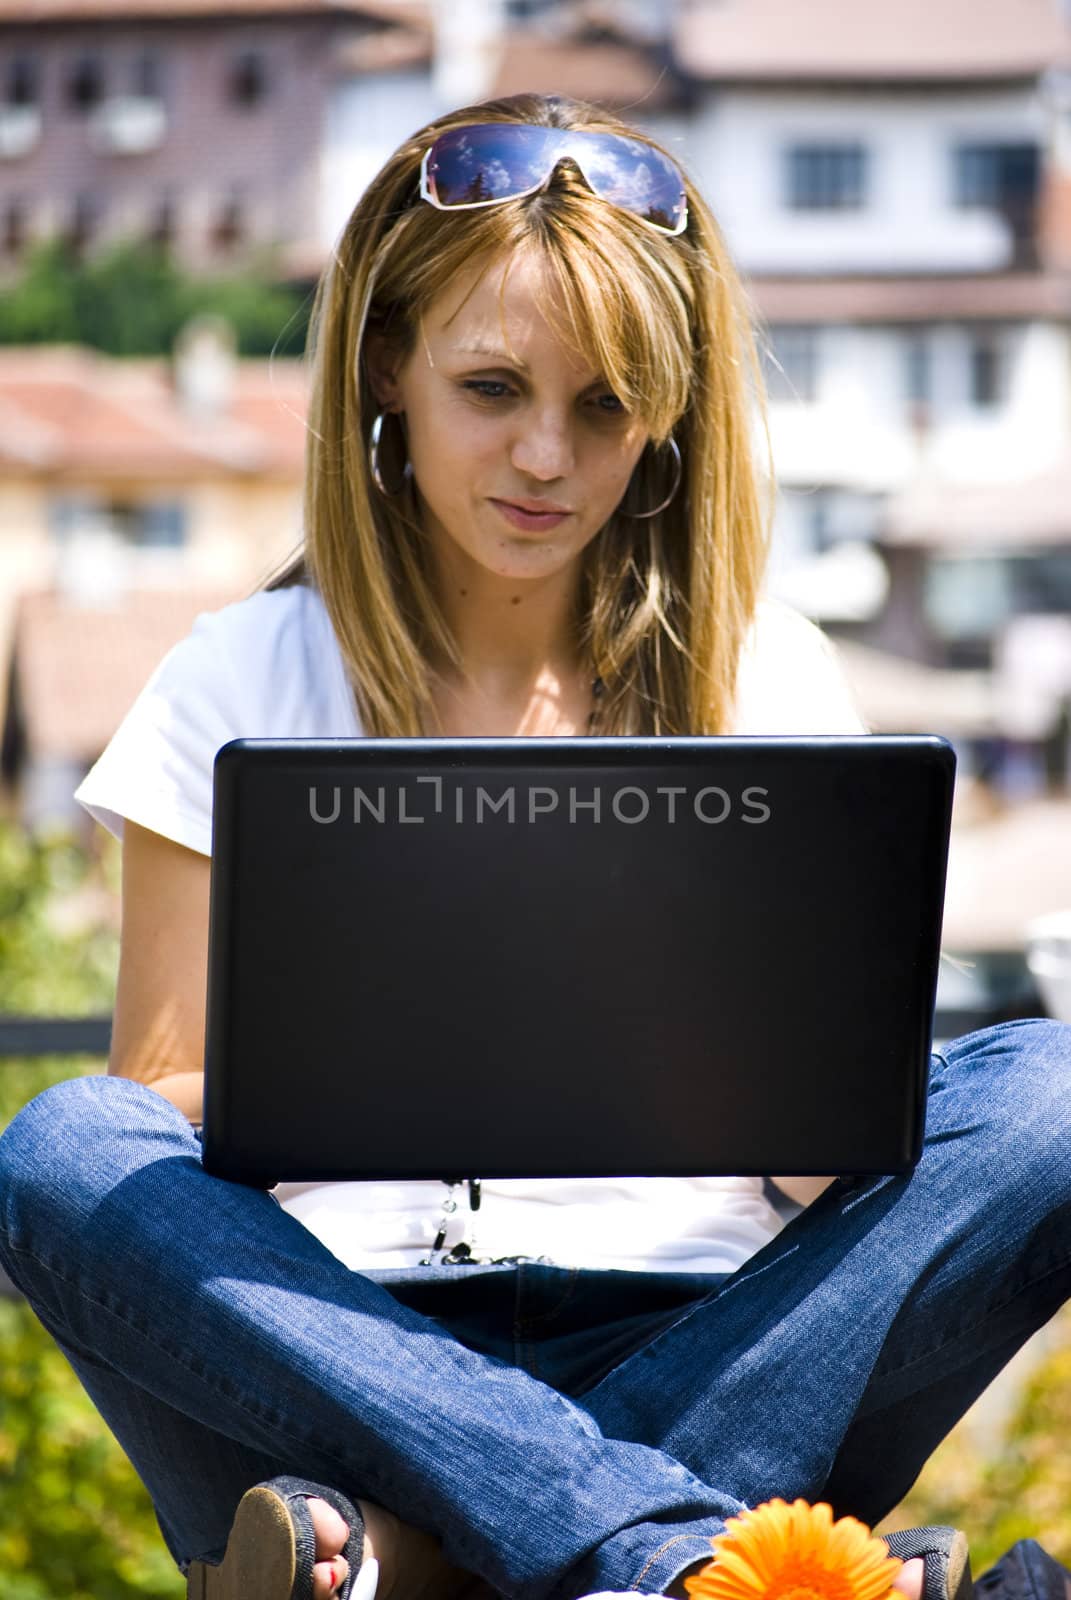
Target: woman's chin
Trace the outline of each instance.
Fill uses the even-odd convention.
[[[570,540],[569,545],[541,536],[523,535],[518,537],[496,540],[495,546],[472,552],[479,565],[489,574],[509,581],[551,577],[572,567],[580,556]]]

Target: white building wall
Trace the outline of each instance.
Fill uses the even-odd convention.
[[[836,93],[731,90],[711,92],[694,116],[687,144],[690,164],[727,235],[735,259],[745,271],[771,274],[997,270],[1009,264],[1012,242],[1009,229],[999,216],[952,206],[953,150],[959,142],[996,139],[1044,141],[1047,129],[1043,106],[1030,90],[972,94],[853,92]],[[811,212],[788,209],[784,195],[785,152],[793,143],[859,141],[869,153],[869,187],[864,206],[857,210]]]
[[[329,91],[320,168],[319,244],[328,251],[336,240],[361,194],[401,142],[428,122],[431,113],[431,80],[428,68],[341,79]]]
[[[1038,321],[999,330],[1007,349],[1007,389],[1003,402],[984,409],[972,403],[969,390],[970,328],[956,324],[920,325],[930,348],[931,395],[930,424],[922,448],[911,419],[905,379],[905,335],[901,328],[847,325],[820,327],[816,401],[771,400],[769,408],[777,471],[785,482],[841,484],[867,492],[890,492],[902,487],[923,468],[954,484],[1009,481],[1041,474],[1065,453],[1071,432],[1071,340],[1067,326]]]

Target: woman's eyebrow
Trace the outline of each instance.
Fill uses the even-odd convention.
[[[469,355],[487,358],[498,364],[508,366],[524,373],[531,373],[530,365],[522,359],[514,356],[500,347],[478,339],[468,343],[454,346],[451,353],[455,355]],[[583,386],[582,392],[601,386],[606,382],[601,376],[596,376]]]
[[[483,356],[524,371],[529,370],[528,364],[499,347],[487,342],[477,340],[472,342],[452,347],[454,354]]]

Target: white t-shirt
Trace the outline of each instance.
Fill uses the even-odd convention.
[[[190,633],[166,654],[74,796],[90,814],[121,839],[125,818],[210,856],[213,760],[219,747],[235,737],[360,737],[363,733],[330,619],[318,593],[307,586],[258,593],[196,618]],[[560,1265],[637,1270],[733,1271],[777,1233],[782,1225],[757,1177],[484,1180],[479,1212],[470,1215],[461,1188],[443,1248],[465,1239],[480,1256],[539,1256]],[[734,733],[749,735],[863,733],[867,732],[830,642],[808,619],[777,601],[762,601],[740,661]],[[351,1268],[414,1266],[429,1251],[441,1221],[445,1186],[437,1180],[403,1182],[280,1184],[276,1198]]]

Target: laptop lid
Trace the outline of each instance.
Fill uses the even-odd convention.
[[[252,1183],[310,1179],[904,1172],[921,1151],[955,763],[953,748],[937,736],[772,738],[235,739],[215,759],[203,1152],[209,1172]]]

